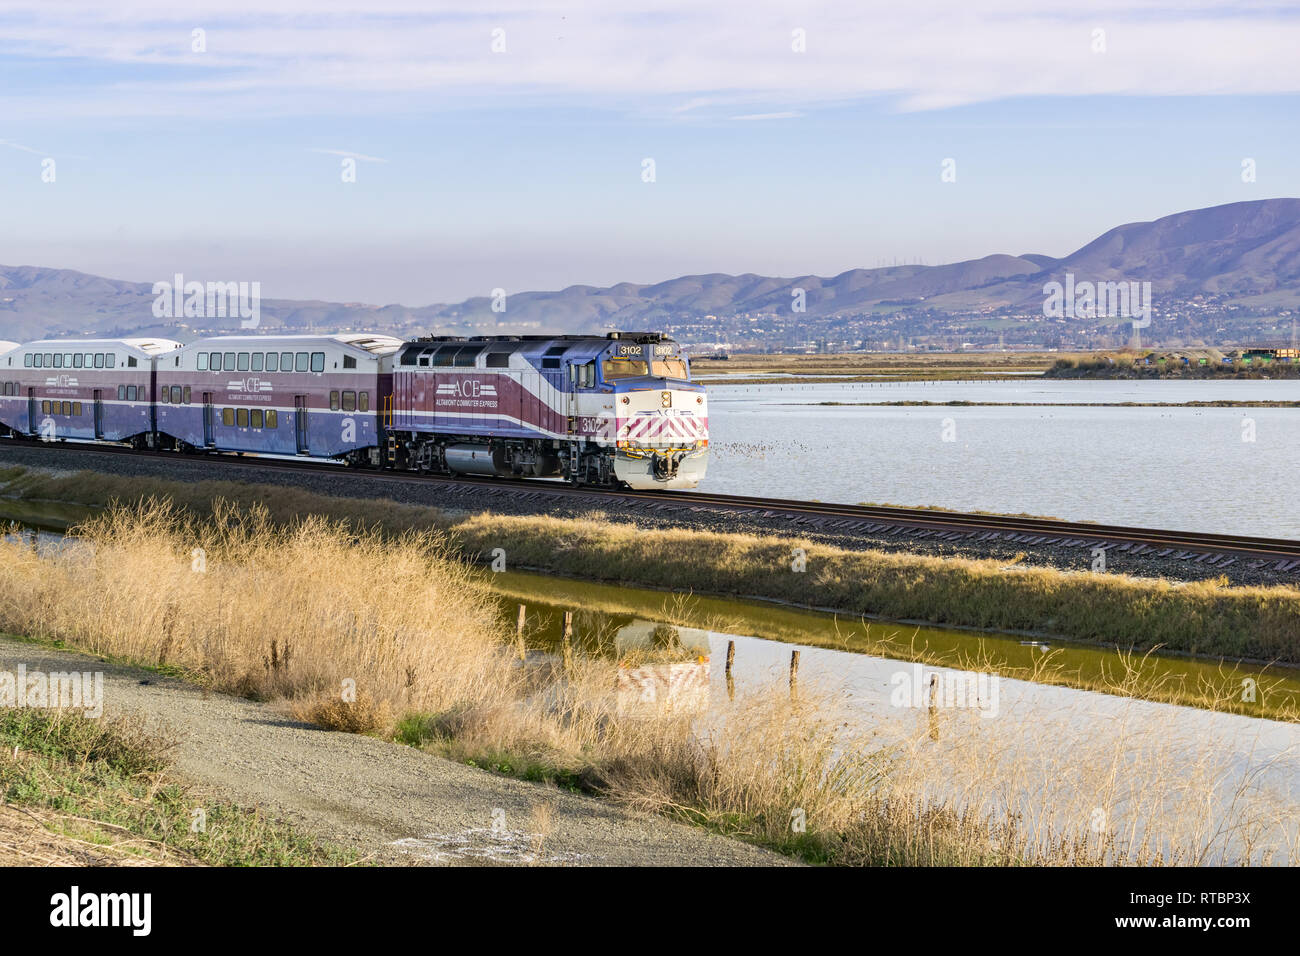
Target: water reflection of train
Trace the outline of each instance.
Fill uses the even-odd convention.
[[[705,389],[690,379],[689,362],[676,342],[658,333],[542,336],[433,337],[407,342],[381,335],[357,333],[336,335],[245,335],[204,339],[185,345],[166,339],[51,340],[0,344],[0,423],[12,436],[112,443],[198,454],[227,453],[301,456],[342,461],[355,466],[444,474],[564,478],[574,483],[641,488],[693,488],[704,477],[708,458],[708,415]]]

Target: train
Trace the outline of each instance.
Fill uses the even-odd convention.
[[[0,431],[9,438],[102,443],[191,455],[295,456],[366,468],[444,475],[564,479],[573,484],[640,489],[695,488],[706,474],[709,451],[707,390],[691,379],[689,359],[676,341],[659,332],[612,332],[602,335],[429,336],[410,340],[361,332],[336,334],[253,334],[207,337],[185,344],[165,338],[51,339],[22,343],[0,342]]]

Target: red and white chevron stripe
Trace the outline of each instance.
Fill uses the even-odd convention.
[[[708,438],[707,418],[688,416],[669,416],[647,415],[623,420],[619,426],[619,439],[641,444],[670,444],[689,443]]]

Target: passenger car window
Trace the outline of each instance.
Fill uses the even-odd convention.
[[[264,357],[263,353],[258,352],[251,355],[251,370],[254,371],[259,372],[263,370],[263,361]]]
[[[278,427],[277,418],[277,411],[274,409],[267,409],[265,419],[267,428],[274,429]]]
[[[325,354],[322,352],[316,352],[311,354],[311,372],[323,372],[325,367]]]
[[[249,410],[245,408],[239,408],[237,411],[237,427],[246,428],[249,424]]]
[[[171,402],[174,404],[181,404],[182,389],[181,386],[171,386],[170,390]],[[166,387],[162,391],[167,392]]]
[[[222,424],[225,426],[233,426],[235,421],[234,410],[230,408],[224,408],[222,411]]]
[[[339,391],[334,390],[330,392],[330,411],[339,411]]]
[[[250,366],[250,353],[238,353],[237,360],[237,371],[248,371]]]
[[[358,406],[360,411],[365,412],[369,410],[369,400],[368,391],[361,391],[359,394],[359,402]]]
[[[235,352],[226,352],[223,356],[223,371],[235,371],[236,354]]]
[[[208,370],[208,353],[201,353],[203,352],[197,354],[197,370],[202,371]]]
[[[250,427],[257,429],[261,429],[263,426],[263,409],[250,409]]]
[[[305,352],[300,352],[295,354],[295,365],[294,367],[296,372],[304,372],[309,371],[309,353]]]
[[[346,412],[356,411],[356,395],[355,391],[345,390],[342,395],[342,410]]]
[[[283,372],[288,372],[293,370],[293,352],[280,352],[279,370]]]

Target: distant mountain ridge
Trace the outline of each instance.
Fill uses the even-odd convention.
[[[476,297],[457,304],[416,307],[348,304],[309,300],[262,300],[262,329],[288,331],[362,329],[408,334],[442,331],[454,333],[572,331],[652,327],[673,319],[789,313],[796,290],[803,290],[808,316],[852,315],[893,307],[918,307],[955,313],[994,309],[1034,309],[1042,304],[1044,283],[1071,273],[1083,281],[1150,281],[1157,296],[1218,295],[1236,301],[1292,308],[1300,306],[1300,199],[1286,198],[1233,203],[1117,226],[1065,257],[993,254],[983,258],[936,266],[910,265],[847,271],[831,277],[705,274],[680,277],[649,285],[622,283],[607,287],[573,286],[557,291],[531,291],[508,295],[505,313],[493,311],[489,297]],[[154,317],[152,284],[113,280],[70,270],[0,266],[0,338],[22,340],[53,333],[172,334],[179,337],[212,329],[239,329],[239,319],[182,319],[180,328]]]

